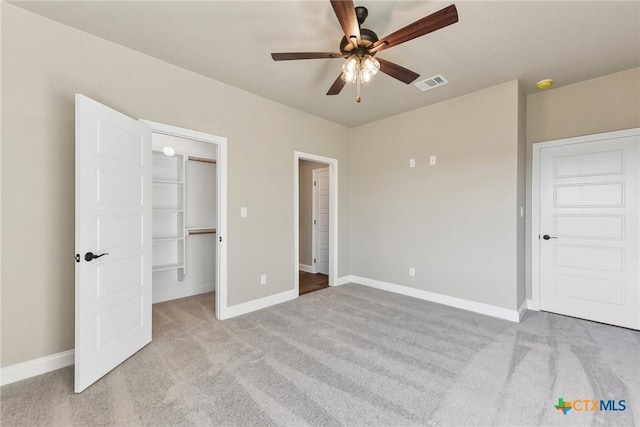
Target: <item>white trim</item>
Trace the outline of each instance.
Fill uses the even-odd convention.
[[[526,306],[527,310],[539,311],[539,309],[538,305],[535,304],[532,299],[527,299],[526,302]]]
[[[313,274],[315,274],[315,272],[312,266],[300,263],[299,266],[299,270],[302,271]]]
[[[640,128],[633,128],[622,130],[574,137],[535,143],[533,145],[532,180],[532,193],[530,202],[532,207],[531,224],[531,289],[532,293],[531,304],[527,306],[533,310],[540,310],[540,261],[539,257],[540,243],[539,239],[540,231],[540,185],[541,179],[540,166],[540,158],[542,153],[542,149],[561,146],[593,142],[608,139],[622,138],[633,136],[640,135]]]
[[[412,297],[457,308],[458,308],[507,320],[514,322],[519,322],[520,318],[518,310],[513,310],[459,298],[431,292],[414,288],[357,276],[351,276],[352,282],[366,286]]]
[[[0,385],[2,386],[59,369],[73,365],[75,359],[74,350],[70,350],[61,352],[0,368]]]
[[[527,306],[528,306],[526,299],[520,306],[517,311],[518,317],[518,322],[520,322],[524,316],[527,310]]]
[[[299,276],[298,272],[299,264],[299,160],[305,160],[328,164],[329,170],[330,202],[329,265],[329,273],[328,278],[329,286],[333,286],[337,283],[338,261],[338,215],[339,211],[338,202],[338,160],[333,158],[302,152],[294,151],[294,170],[293,203],[294,219],[293,223],[294,231],[294,261],[293,265],[294,285],[294,292],[299,295]]]
[[[195,287],[184,287],[186,288],[173,287],[162,292],[153,294],[152,303],[154,304],[172,300],[182,298],[198,295],[205,293],[213,292],[215,289],[214,283],[210,283],[202,285]]]
[[[353,276],[349,275],[345,276],[343,276],[337,279],[332,286],[339,286],[350,283],[353,283]]]
[[[141,122],[145,123],[151,128],[152,132],[210,143],[216,144],[217,148],[216,164],[217,184],[217,212],[218,224],[216,225],[218,241],[218,247],[216,251],[217,260],[216,271],[215,302],[215,314],[217,319],[221,320],[230,317],[226,314],[227,306],[227,184],[227,138],[202,132],[151,121],[140,119]]]
[[[150,126],[153,132],[176,137],[217,144],[226,144],[227,140],[225,137],[217,136],[212,134],[179,127],[143,119],[138,120]]]
[[[318,272],[317,264],[318,250],[318,240],[317,235],[319,223],[319,216],[317,211],[319,208],[317,201],[318,194],[317,177],[318,174],[325,171],[329,172],[329,168],[327,167],[312,169],[312,240],[312,268],[314,274]],[[331,187],[329,190],[331,198]]]
[[[317,188],[315,184],[316,178],[316,170],[312,168],[312,179],[311,186],[312,184],[311,195],[312,200],[311,219],[311,267],[311,273],[316,274],[317,272],[317,263],[316,254],[317,250],[316,245],[316,224],[314,224],[316,217],[316,208],[317,210],[316,201],[316,195]]]
[[[294,290],[290,290],[265,297],[239,304],[233,306],[227,307],[225,319],[231,318],[252,312],[275,305],[295,299],[299,296],[298,291]]]

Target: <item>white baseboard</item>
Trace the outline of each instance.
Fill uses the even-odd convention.
[[[300,263],[299,266],[299,270],[302,271],[310,273],[315,274],[315,270],[314,270],[313,266]]]
[[[0,368],[0,385],[5,385],[35,376],[43,374],[62,368],[73,365],[74,363],[74,349],[66,351],[15,364]]]
[[[404,295],[428,301],[445,305],[470,311],[515,322],[519,322],[520,317],[518,311],[495,306],[459,298],[431,292],[414,288],[357,276],[351,276],[351,282],[379,289]]]
[[[531,299],[527,299],[526,302],[528,311],[529,310],[538,311],[540,310],[537,304]]]
[[[162,289],[162,285],[158,286],[153,289],[152,300],[153,304],[167,301],[201,294],[214,291],[216,286],[212,283],[194,287],[189,287],[169,286],[175,284],[170,284]]]
[[[518,322],[520,322],[524,316],[528,306],[526,299],[520,306],[517,311],[518,315]]]
[[[278,304],[297,298],[299,296],[295,289],[294,289],[269,296],[228,307],[225,309],[224,317],[220,320],[227,319],[245,314]]]
[[[345,276],[337,278],[336,282],[331,285],[332,286],[340,286],[348,283],[352,283],[353,281],[353,276],[349,275]]]

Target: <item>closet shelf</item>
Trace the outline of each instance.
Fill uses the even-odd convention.
[[[159,184],[178,185],[183,185],[184,183],[183,181],[173,180],[158,179],[154,179],[151,181],[155,184]]]
[[[173,241],[182,240],[185,238],[182,236],[174,236],[170,237],[154,237],[153,236],[152,241]]]
[[[155,272],[161,271],[165,271],[184,268],[184,264],[166,264],[164,265],[160,265],[152,266],[152,271]]]

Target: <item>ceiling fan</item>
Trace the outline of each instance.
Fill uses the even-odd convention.
[[[427,34],[458,22],[458,15],[455,5],[451,5],[410,24],[381,39],[371,30],[361,27],[368,15],[368,10],[362,6],[355,7],[352,0],[329,0],[343,30],[344,34],[340,44],[340,52],[303,52],[271,53],[274,61],[310,59],[346,58],[341,73],[330,88],[326,95],[335,95],[339,94],[347,82],[357,84],[356,102],[360,102],[360,83],[369,81],[378,71],[382,72],[408,85],[420,76],[418,74],[401,66],[381,58],[373,58],[377,53],[383,50]]]

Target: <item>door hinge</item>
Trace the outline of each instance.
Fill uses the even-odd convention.
[[[316,225],[316,219],[314,219],[313,222],[314,225]]]
[[[222,242],[222,236],[219,236],[219,242]]]
[[[313,261],[314,265],[316,262],[316,258],[314,258]]]
[[[80,261],[80,254],[76,254],[75,256],[75,260],[78,264]]]
[[[316,181],[315,182],[314,180],[313,185],[316,186]]]

